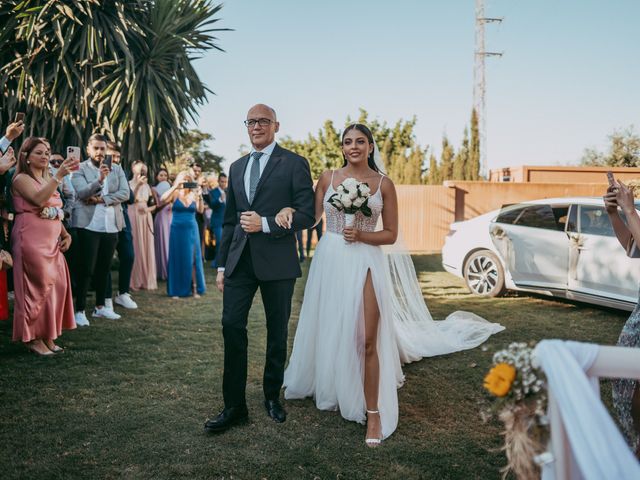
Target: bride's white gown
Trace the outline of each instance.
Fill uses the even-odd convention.
[[[466,312],[456,312],[443,321],[433,321],[425,305],[412,263],[407,255],[386,254],[381,247],[358,243],[347,244],[342,237],[346,217],[327,202],[335,191],[331,183],[324,197],[327,230],[317,246],[309,272],[291,357],[284,377],[285,399],[314,397],[317,408],[324,410],[338,410],[345,419],[365,424],[366,410],[363,385],[364,377],[364,325],[363,292],[367,271],[370,270],[380,312],[377,350],[380,368],[378,405],[384,439],[392,434],[398,424],[398,409],[397,390],[404,382],[401,364],[429,356],[444,354],[475,347],[504,327]],[[357,212],[355,217],[355,229],[374,232],[383,207],[382,195],[379,187],[367,202],[373,214],[368,218]]]

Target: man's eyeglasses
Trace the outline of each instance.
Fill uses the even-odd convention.
[[[55,159],[53,159],[49,161],[50,165],[57,168],[60,167],[63,162],[63,160]]]
[[[253,128],[257,124],[264,127],[268,126],[272,123],[274,123],[274,121],[270,119],[266,118],[261,118],[257,119],[249,119],[244,121],[244,124],[249,128]]]

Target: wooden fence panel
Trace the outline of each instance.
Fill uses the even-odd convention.
[[[404,242],[410,251],[415,252],[437,251],[441,249],[446,235],[449,230],[449,225],[455,220],[455,189],[442,186],[408,185],[397,185],[400,230],[404,238]]]

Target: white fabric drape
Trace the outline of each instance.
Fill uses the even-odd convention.
[[[449,315],[445,320],[434,321],[424,300],[413,262],[399,234],[399,240],[393,245],[384,247],[390,275],[390,286],[392,293],[392,302],[393,322],[400,359],[403,364],[416,361],[422,358],[452,353],[477,347],[492,335],[506,329],[501,324],[490,322],[470,312],[457,311]]]
[[[570,449],[566,450],[570,457],[560,460],[568,465],[569,478],[574,479],[598,480],[609,479],[615,480],[640,479],[640,466],[600,399],[598,378],[588,377],[586,373],[596,361],[599,351],[599,345],[557,340],[542,340],[536,347],[534,353],[547,377],[549,395],[554,399]],[[553,464],[547,464],[543,470],[542,480],[556,480],[556,474]],[[562,440],[554,436],[552,423],[552,438],[554,442]]]

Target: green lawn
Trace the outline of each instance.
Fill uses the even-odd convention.
[[[489,402],[481,386],[493,352],[509,342],[559,338],[614,344],[628,313],[527,296],[511,296],[499,299],[481,299],[470,296],[460,280],[441,270],[439,255],[414,256],[423,290],[434,318],[443,318],[454,309],[470,310],[488,319],[501,322],[508,329],[490,339],[483,348],[424,360],[405,367],[406,385],[399,391],[400,421],[397,431],[378,450],[364,447],[364,426],[344,421],[337,412],[318,412],[311,400],[287,402],[288,421],[277,425],[263,411],[261,382],[265,332],[262,309],[258,295],[250,317],[248,401],[251,422],[219,436],[205,436],[202,423],[222,407],[221,387],[223,347],[220,322],[222,297],[214,288],[213,270],[207,269],[209,291],[200,299],[172,300],[166,297],[163,283],[157,292],[135,294],[140,310],[125,313],[120,321],[96,320],[88,327],[65,333],[59,341],[68,351],[53,358],[39,358],[11,341],[11,322],[0,322],[0,400],[2,407],[0,462],[3,478],[100,478],[327,479],[498,478],[505,459],[500,450],[499,423],[482,424],[479,413]],[[302,298],[304,281],[297,282],[290,332],[292,341]],[[604,384],[603,397],[610,397],[609,384]]]

